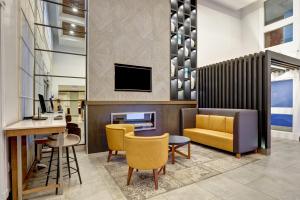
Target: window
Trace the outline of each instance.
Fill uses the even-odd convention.
[[[290,25],[285,26],[269,32],[265,33],[265,48],[271,47],[274,46],[285,43],[293,41],[293,24],[288,24]]]
[[[72,116],[72,122],[77,124],[81,130],[81,144],[85,144],[85,130],[86,116],[85,112],[86,90],[86,28],[87,18],[85,17],[87,13],[85,0],[69,0],[53,1],[35,0],[34,20],[34,38],[35,47],[34,60],[35,66],[33,70],[33,76],[35,88],[33,92],[34,100],[34,114],[37,114],[38,108],[40,108],[39,94],[43,95],[47,111],[52,111],[56,112],[61,109],[67,114]],[[59,15],[55,14],[58,9]]]
[[[269,25],[270,24],[286,18],[293,16],[293,0],[267,0],[264,5],[265,15],[265,25]]]

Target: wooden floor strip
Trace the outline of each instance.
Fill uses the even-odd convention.
[[[40,187],[35,188],[26,190],[23,190],[23,195],[27,195],[33,193],[39,192],[47,190],[51,190],[57,188],[59,188],[59,184],[51,184],[51,185]]]

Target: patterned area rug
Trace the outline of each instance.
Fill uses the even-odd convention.
[[[156,192],[154,189],[153,175],[151,170],[147,171],[141,171],[133,173],[130,186],[126,185],[128,169],[125,156],[121,155],[113,156],[111,162],[104,165],[106,169],[120,188],[123,193],[128,199],[137,200],[150,198],[163,193],[185,186],[234,169],[258,160],[265,156],[258,154],[251,154],[244,156],[240,159],[235,158],[232,154],[230,154],[197,144],[191,144],[191,159],[187,159],[175,153],[176,159],[175,165],[171,164],[170,156],[166,168],[166,175],[160,174],[158,184],[159,188]],[[181,147],[179,151],[187,151],[187,147]]]

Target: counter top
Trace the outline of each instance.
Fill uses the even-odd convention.
[[[153,105],[196,105],[197,103],[197,101],[87,101],[87,105],[130,105],[135,104],[146,105],[144,104]]]
[[[34,120],[30,119],[26,120],[22,120],[7,126],[4,129],[4,131],[18,130],[29,129],[40,129],[45,128],[66,127],[66,123],[65,119],[64,114],[58,113],[48,113],[41,116],[45,117],[44,116],[49,118],[45,120]],[[61,115],[64,117],[60,120],[54,120],[54,116],[55,117],[59,115]]]

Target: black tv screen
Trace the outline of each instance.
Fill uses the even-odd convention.
[[[115,64],[115,91],[132,91],[147,92],[151,92],[152,90],[152,69],[149,67],[134,66],[130,65],[119,64]]]

